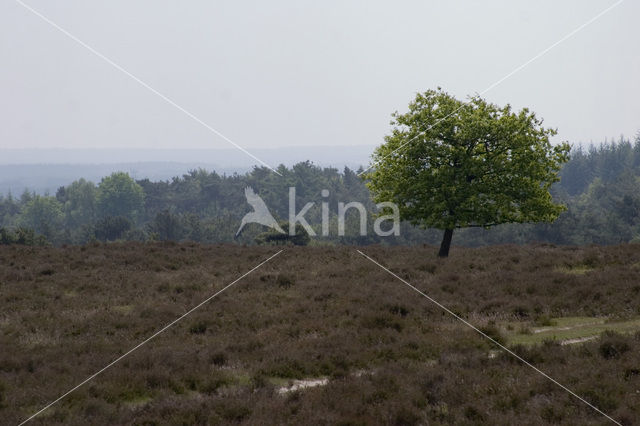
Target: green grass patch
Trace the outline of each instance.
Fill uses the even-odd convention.
[[[557,272],[568,274],[577,275],[584,275],[590,272],[595,270],[595,268],[585,265],[575,265],[571,266],[566,266],[556,267],[554,270]]]
[[[534,327],[521,324],[520,327],[505,327],[504,334],[508,344],[514,345],[519,344],[529,345],[534,344],[541,343],[548,340],[563,341],[575,339],[579,339],[597,336],[606,331],[614,331],[620,333],[632,333],[640,330],[640,318],[623,321],[609,321],[605,318],[589,317],[565,317],[563,318],[553,318],[553,326]],[[522,331],[526,329],[526,333]]]
[[[231,375],[233,384],[240,386],[249,386],[255,384],[256,377],[260,375],[253,375],[248,372],[242,371],[235,371],[231,373]],[[260,376],[264,380],[265,384],[270,384],[277,387],[286,386],[292,379],[270,376]]]
[[[133,311],[134,306],[132,305],[119,305],[117,306],[113,306],[111,309],[116,312],[124,315],[128,314]]]
[[[138,396],[126,401],[125,400],[125,405],[130,408],[134,409],[142,407],[147,404],[153,400],[153,398],[149,396]]]

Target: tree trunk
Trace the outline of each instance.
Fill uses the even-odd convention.
[[[450,247],[454,230],[452,229],[446,229],[444,232],[443,240],[442,241],[438,255],[438,257],[448,257]]]

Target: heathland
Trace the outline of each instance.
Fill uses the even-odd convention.
[[[609,424],[605,417],[458,320],[348,246],[324,247],[256,246],[131,242],[62,247],[0,246],[0,424],[19,423],[282,248],[282,253],[36,417],[35,424],[405,424]],[[632,244],[604,247],[538,245],[454,248],[448,259],[435,259],[435,247],[359,247],[362,252],[513,351],[621,423],[637,425],[640,414],[640,246]]]

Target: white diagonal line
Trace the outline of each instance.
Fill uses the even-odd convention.
[[[22,425],[28,422],[58,402],[74,391],[88,382],[124,358],[162,333],[223,292],[262,266],[281,253],[284,250],[280,250],[256,266],[197,305],[179,317],[169,323],[149,337],[135,346],[119,357],[66,392],[20,423],[19,425]]]
[[[420,290],[378,262],[359,250],[355,250],[364,257],[391,275],[396,278],[443,310],[499,347],[558,386],[569,393],[576,398],[614,423],[621,426],[620,423],[592,404],[574,392],[570,389],[553,378],[524,359],[464,319],[443,305]]]
[[[20,5],[37,16],[50,25],[103,60],[141,85],[207,129],[249,156],[271,170],[275,173],[281,176],[281,174],[271,166],[254,155],[189,111],[130,72],[103,54],[99,52],[69,32],[35,9],[20,0],[14,0]]]
[[[482,96],[506,80],[544,55],[557,46],[573,36],[580,31],[597,20],[604,15],[623,2],[625,0],[618,0],[617,2],[605,9],[589,20],[573,30],[560,39],[541,51],[533,57],[516,68],[480,92],[478,96]],[[401,149],[409,143],[421,136],[422,135],[418,134],[401,145],[357,175],[360,176],[371,169],[378,163]],[[428,131],[442,121],[453,115],[470,102],[468,101],[462,103],[462,105],[452,112],[429,126],[423,130],[423,133]]]

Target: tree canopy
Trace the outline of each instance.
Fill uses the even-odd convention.
[[[138,220],[143,213],[144,205],[144,192],[142,187],[126,173],[122,172],[116,172],[102,179],[97,189],[97,204],[99,213],[103,218],[108,216],[117,217],[122,216],[134,222]]]
[[[60,202],[54,197],[36,195],[26,203],[20,221],[23,226],[32,230],[49,238],[57,228],[61,226],[63,218],[62,208]]]
[[[568,160],[569,145],[565,143],[554,146],[550,143],[550,137],[556,134],[555,130],[542,127],[542,121],[526,108],[514,113],[510,106],[500,107],[477,96],[463,102],[440,89],[418,94],[405,114],[394,113],[391,133],[373,154],[374,165],[371,172],[367,173],[368,186],[377,202],[390,201],[399,205],[401,218],[425,228],[437,228],[445,231],[439,256],[447,256],[454,228],[487,227],[505,223],[552,222],[566,208],[562,205],[554,203],[548,189],[558,180],[558,173],[563,163]]]
[[[4,230],[6,238],[0,237],[0,244],[39,244],[46,240],[55,245],[86,243],[93,240],[117,240],[152,241],[165,239],[188,240],[206,243],[235,242],[239,244],[253,244],[264,228],[258,225],[248,225],[239,238],[234,237],[240,222],[248,208],[242,191],[251,185],[265,201],[276,220],[284,220],[288,214],[287,194],[289,185],[295,185],[301,206],[310,201],[316,201],[315,206],[306,217],[318,236],[309,244],[371,244],[436,245],[442,240],[442,230],[422,229],[405,221],[400,224],[400,235],[383,237],[373,232],[376,209],[368,189],[356,170],[324,168],[305,162],[292,167],[278,168],[286,178],[282,179],[265,168],[257,168],[243,175],[219,175],[212,171],[196,170],[167,181],[137,180],[144,192],[144,205],[137,223],[126,222],[115,216],[106,217],[97,211],[97,189],[93,183],[80,180],[58,189],[55,196],[64,216],[61,224],[59,214],[40,215],[32,202],[38,195],[27,190],[17,197],[0,194],[0,233]],[[479,226],[456,230],[456,241],[463,246],[479,246],[491,244],[524,244],[534,242],[575,245],[594,244],[617,244],[625,242],[640,243],[640,138],[639,134],[633,141],[623,137],[590,147],[573,146],[570,159],[560,171],[561,180],[553,184],[550,190],[556,203],[566,204],[568,209],[553,223],[504,224],[489,228]],[[337,204],[341,201],[361,201],[367,208],[367,236],[360,236],[360,216],[356,210],[347,211],[345,236],[338,235]],[[331,236],[321,236],[321,202],[329,202]],[[330,189],[329,197],[321,197],[321,189]],[[55,203],[48,203],[51,210],[56,211]]]

